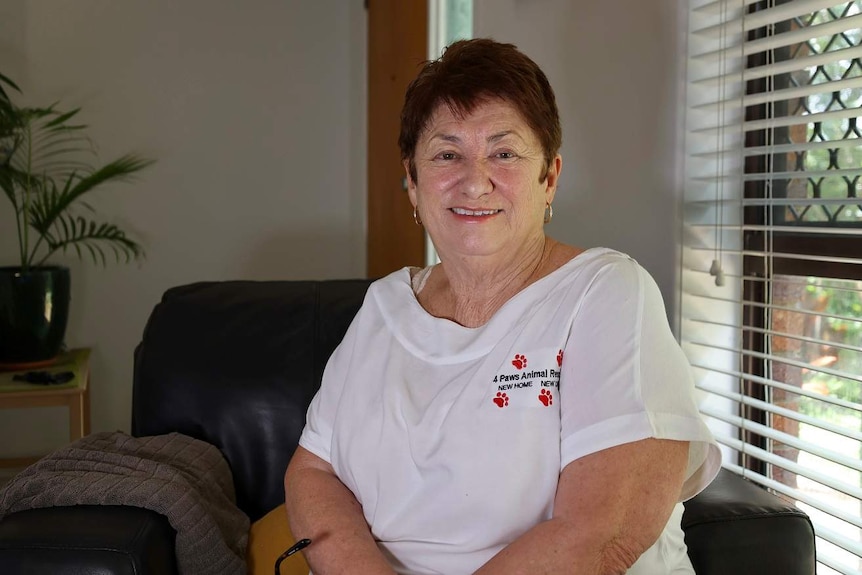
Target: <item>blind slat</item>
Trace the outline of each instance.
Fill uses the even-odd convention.
[[[688,317],[684,315],[682,319],[685,321],[731,329],[736,329],[742,332],[752,332],[774,337],[791,339],[817,345],[828,346],[847,350],[853,352],[862,353],[862,347],[853,345],[838,341],[832,341],[810,337],[753,326],[731,324],[715,320],[711,320]]]
[[[849,322],[860,322],[862,319],[838,314],[833,314],[821,313],[816,311],[790,307],[773,304],[764,304],[763,302],[759,302],[743,299],[741,303],[770,310],[777,310],[809,315],[815,317],[830,319],[836,319]]]
[[[720,75],[710,75],[692,82],[696,85],[718,85],[733,86],[742,85],[747,82],[782,74],[788,74],[827,65],[842,60],[851,61],[862,56],[862,47],[849,47],[838,50],[804,57],[785,60],[771,64],[746,69],[740,76]]]
[[[816,206],[825,205],[830,206],[853,205],[858,203],[862,203],[862,198],[746,198],[740,203],[744,206],[759,206],[763,207],[784,206]],[[811,172],[806,173],[802,171],[802,174],[810,174]]]
[[[693,153],[689,156],[693,158],[721,160],[721,157],[730,158],[742,156],[747,157],[776,154],[822,150],[851,148],[862,147],[862,138],[849,138],[843,140],[804,142],[788,144],[779,144],[772,146],[750,146],[742,148],[724,148]]]
[[[779,258],[791,260],[827,262],[857,265],[862,264],[862,260],[856,258],[835,256],[802,254],[785,252],[772,252],[768,253],[752,250],[743,250],[736,253],[743,256],[753,256],[765,258]],[[848,317],[846,321],[854,321],[858,322],[862,320]],[[726,250],[725,253],[734,253],[734,251]],[[796,312],[802,310],[792,310]]]
[[[807,41],[812,38],[831,35],[862,27],[862,15],[855,15],[818,24],[810,27],[800,28],[777,35],[766,36],[760,39],[747,41],[741,46],[737,45],[733,47],[720,50],[713,50],[692,56],[692,59],[708,62],[718,61],[722,58],[746,57],[750,55]]]
[[[747,396],[736,391],[721,389],[712,384],[702,381],[696,384],[697,389],[740,403],[747,406],[785,417],[789,419],[810,425],[817,428],[826,430],[851,439],[862,442],[862,433],[842,427],[821,419],[816,418],[760,400]],[[729,371],[712,367],[706,368],[710,371],[732,375]],[[754,381],[753,376],[744,378]],[[694,367],[704,367],[694,363]]]
[[[686,339],[687,343],[718,350],[739,353],[744,356],[754,357],[793,366],[813,372],[817,372],[852,381],[862,384],[862,374],[856,374],[814,365],[804,362],[789,358],[742,348],[735,348],[723,346],[713,343],[701,342],[694,339]]]
[[[854,119],[860,117],[860,112],[858,108],[845,109],[812,113],[794,114],[763,119],[745,121],[742,125],[742,130],[746,132],[765,130],[772,130],[779,128],[806,125],[821,122],[832,122],[847,119]],[[724,130],[734,129],[738,130],[740,126],[734,122],[729,124],[705,126],[692,130],[693,134],[709,134]]]
[[[715,111],[724,106],[725,112],[737,112],[745,108],[766,103],[772,103],[795,99],[803,98],[814,95],[828,94],[835,91],[855,89],[862,86],[862,76],[814,84],[810,84],[796,87],[754,94],[747,94],[740,98],[730,98],[719,101],[712,101],[692,107],[693,110],[706,111]]]
[[[782,144],[771,146],[760,146],[746,147],[743,152],[745,156],[752,156],[772,154],[782,154],[786,153],[828,149],[834,149],[853,148],[862,146],[862,139],[858,138],[847,138],[849,139],[834,141],[823,141],[788,144]]]
[[[853,567],[849,567],[845,564],[832,556],[829,553],[818,550],[817,553],[817,565],[824,565],[832,569],[842,575],[859,575],[859,570]]]
[[[840,292],[847,292],[851,293],[862,294],[862,283],[858,282],[852,282],[854,283],[838,286],[840,285],[833,285],[831,289]],[[782,276],[780,282],[788,284],[794,284],[800,286],[805,286],[809,285],[805,277],[798,276]],[[763,282],[767,281],[766,278],[747,275],[741,277],[746,281],[759,282]],[[849,287],[855,284],[861,287]]]
[[[816,482],[857,499],[862,499],[862,489],[857,485],[851,485],[826,474],[802,465],[735,438],[721,434],[716,434],[716,440],[720,443],[771,464]]]
[[[696,200],[687,203],[691,206],[696,206],[700,208],[709,208],[717,204],[726,207],[744,207],[755,206],[764,207],[787,206],[816,206],[820,205],[833,206],[862,203],[862,198],[792,198],[774,197],[772,198],[754,198],[714,200]]]
[[[764,173],[747,173],[742,176],[742,180],[747,182],[782,180],[812,179],[829,177],[854,178],[862,174],[862,169],[830,169],[832,170],[804,171],[791,171]],[[740,179],[740,174],[726,174],[720,176],[692,177],[691,180],[697,182],[714,182]],[[831,199],[820,202],[817,204],[836,203],[853,204],[862,203],[862,198],[849,198],[845,199]],[[796,205],[792,202],[787,201],[788,205]]]
[[[710,366],[696,362],[692,362],[692,367],[733,377],[737,377],[742,381],[747,381],[799,395],[851,411],[859,411],[859,404],[827,395],[822,395],[797,386],[790,385],[776,380],[752,374],[745,374],[714,366]],[[790,414],[778,414],[791,419],[842,435],[847,438],[862,441],[862,433],[857,437],[853,432],[849,432],[841,426],[824,424],[818,420],[805,416],[793,415],[792,411]],[[721,395],[726,399],[737,400],[735,396]],[[704,387],[700,388],[708,393],[715,393],[711,390]],[[727,393],[739,393],[735,391]]]
[[[811,261],[839,263],[845,264],[856,265],[862,264],[859,259],[851,257],[819,255],[815,255],[786,252],[767,252],[752,250],[722,249],[721,254],[728,257],[734,256],[784,259],[788,260]],[[700,251],[713,253],[716,249],[706,246],[701,247],[694,247],[688,248],[692,251]],[[862,321],[861,319],[847,317],[846,321]],[[791,309],[791,311],[796,311],[805,314],[805,310],[797,309]],[[724,275],[728,277],[729,273]]]
[[[770,24],[784,21],[789,19],[835,6],[837,0],[798,0],[759,11],[753,14],[746,14],[744,18],[735,18],[725,23],[711,24],[702,28],[691,30],[694,34],[717,37],[721,33],[721,29],[725,28],[731,31],[739,30],[750,31]],[[724,9],[728,12],[739,6],[739,1],[729,2],[717,2],[716,9],[720,11]],[[758,0],[745,0],[745,6],[756,2]]]
[[[819,255],[815,255],[786,252],[767,252],[752,250],[726,249],[722,249],[721,254],[728,257],[733,256],[785,259],[788,260],[811,261],[839,263],[845,264],[856,265],[862,264],[862,260],[851,257]],[[708,246],[702,246],[700,247],[690,247],[690,251],[698,251],[714,253],[716,249]],[[850,321],[862,321],[862,319],[846,317],[848,318],[841,318]],[[805,310],[799,309],[790,309],[804,314]],[[729,278],[729,273],[724,275]]]
[[[777,233],[790,233],[802,235],[811,234],[821,235],[862,236],[862,225],[854,228],[848,227],[830,227],[802,225],[798,226],[778,226],[727,224],[696,223],[689,226],[692,229],[701,229],[727,231],[767,231]],[[692,246],[691,250],[712,250],[716,249],[706,246]]]
[[[851,317],[838,314],[831,314],[821,313],[816,311],[777,305],[744,299],[741,300],[711,295],[699,294],[697,297],[714,301],[735,304],[742,304],[762,308],[769,310],[776,310],[787,311],[821,318],[834,319],[845,321],[857,322],[862,321],[858,318]],[[701,273],[708,274],[708,270],[695,270]],[[736,278],[741,276],[732,276]]]
[[[805,452],[811,453],[847,468],[862,472],[862,462],[821,446],[800,439],[794,436],[741,417],[725,413],[716,409],[706,406],[703,410],[704,414],[729,424],[734,425],[738,428],[754,432]],[[862,518],[856,518],[854,523],[862,529]]]
[[[792,114],[785,116],[776,116],[766,120],[753,120],[744,122],[744,129],[746,132],[764,130],[772,130],[777,128],[837,121],[850,118],[854,119],[860,117],[860,110],[856,108],[848,108],[850,109],[828,111],[812,113]],[[862,50],[859,55],[862,56]]]

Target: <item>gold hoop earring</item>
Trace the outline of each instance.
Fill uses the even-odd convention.
[[[550,223],[553,217],[553,210],[552,206],[549,202],[547,203],[546,204],[546,209],[544,217],[544,222],[545,224]]]
[[[416,206],[414,206],[413,215],[414,222],[419,226],[422,226],[422,222],[421,218],[418,213],[418,210]]]

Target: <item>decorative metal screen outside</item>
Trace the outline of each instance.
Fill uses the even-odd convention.
[[[775,119],[771,130],[775,139],[773,177],[785,175],[786,179],[774,179],[773,197],[799,200],[777,207],[774,216],[776,225],[795,226],[842,227],[862,227],[862,128],[859,124],[859,109],[862,104],[862,62],[859,51],[862,46],[862,23],[855,29],[845,29],[847,18],[861,18],[862,2],[857,0],[843,3],[777,24],[775,31],[801,34],[810,29],[810,36],[794,45],[773,51],[774,66],[787,60],[791,69],[793,60],[811,59],[813,66],[776,75],[762,84],[764,90],[794,90],[805,95],[773,104],[766,120]],[[812,121],[806,124],[783,125],[794,121],[793,116],[812,116]],[[845,22],[838,32],[826,34],[833,23],[839,24],[842,18]],[[785,147],[789,149],[785,154],[780,150]]]

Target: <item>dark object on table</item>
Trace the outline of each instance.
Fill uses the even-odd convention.
[[[13,380],[28,383],[46,385],[66,383],[74,379],[74,372],[70,371],[60,372],[54,373],[46,371],[30,371],[23,374],[17,374],[13,376]]]

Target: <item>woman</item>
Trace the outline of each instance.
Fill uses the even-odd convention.
[[[668,327],[661,296],[649,275],[628,256],[606,249],[580,250],[544,236],[562,167],[560,125],[553,93],[541,69],[513,46],[480,39],[453,43],[438,61],[427,63],[408,89],[402,114],[401,150],[416,222],[426,227],[442,263],[422,270],[403,269],[373,284],[358,315],[328,363],[321,388],[309,408],[307,424],[285,477],[286,499],[292,532],[314,540],[305,553],[314,573],[571,574],[635,573],[642,574],[693,573],[682,542],[680,501],[697,494],[717,473],[719,453],[693,402],[687,364]]]

